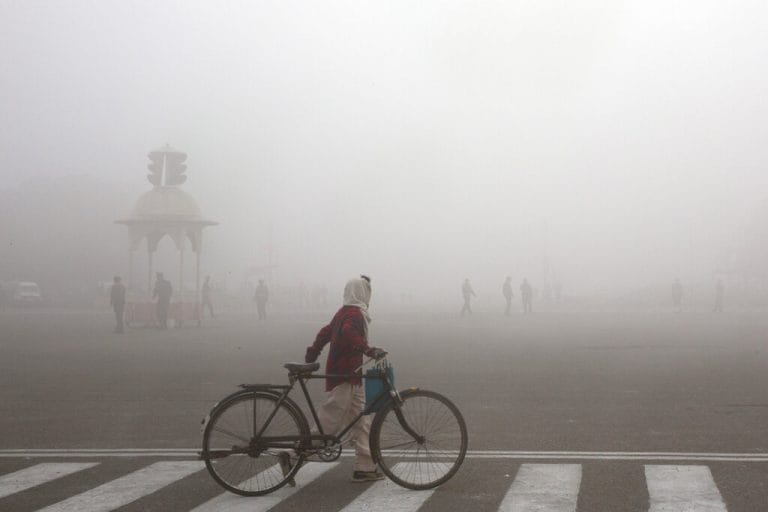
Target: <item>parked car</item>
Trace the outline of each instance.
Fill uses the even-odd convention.
[[[37,283],[29,281],[22,281],[15,284],[13,291],[12,299],[13,303],[17,304],[34,305],[41,304],[43,300],[42,294],[40,288]]]

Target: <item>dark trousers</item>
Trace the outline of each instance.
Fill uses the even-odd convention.
[[[163,329],[167,328],[168,312],[170,303],[165,301],[160,300],[157,304],[156,312],[158,323],[160,328]]]
[[[470,304],[470,298],[468,297],[464,297],[464,303],[461,312],[461,316],[464,316],[465,313],[472,314],[472,312]]]
[[[522,303],[523,301],[523,313],[526,314],[532,313],[532,302],[531,298],[523,298]]]
[[[266,318],[266,301],[257,301],[257,308],[258,316],[259,320],[265,320]]]
[[[512,297],[505,297],[506,303],[505,315],[509,316],[510,314],[512,299]]]
[[[210,299],[210,297],[204,296],[201,311],[201,318],[207,306],[210,315],[213,319],[215,316],[212,303]]]
[[[113,309],[115,314],[116,323],[115,332],[122,333],[124,329],[124,309],[125,303],[117,303],[113,305]]]

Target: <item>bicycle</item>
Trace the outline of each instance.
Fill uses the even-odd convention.
[[[311,457],[322,462],[333,462],[341,456],[344,435],[365,415],[375,412],[370,431],[370,447],[373,460],[390,480],[408,489],[419,490],[434,488],[446,482],[456,474],[465,457],[468,441],[466,424],[459,410],[449,399],[435,392],[413,388],[397,392],[386,370],[389,366],[386,357],[375,361],[375,372],[357,373],[374,359],[369,359],[350,375],[314,374],[320,368],[320,363],[287,363],[283,366],[288,370],[289,384],[240,384],[240,389],[218,402],[203,421],[203,446],[200,455],[213,479],[228,491],[245,496],[258,496],[268,494],[291,482],[305,461]],[[356,418],[336,435],[324,433],[307,388],[307,380],[339,377],[348,378],[354,376],[383,381],[382,389]],[[306,416],[297,403],[288,396],[298,382],[303,392],[318,433],[312,433]]]

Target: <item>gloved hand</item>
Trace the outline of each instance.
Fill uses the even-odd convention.
[[[374,347],[371,347],[367,353],[366,355],[373,358],[377,360],[379,360],[385,357],[388,353],[388,352],[382,349]]]

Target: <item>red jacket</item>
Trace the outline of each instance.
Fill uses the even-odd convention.
[[[367,354],[371,349],[367,342],[367,323],[360,309],[355,306],[342,306],[335,315],[330,323],[320,330],[313,345],[307,348],[305,362],[315,362],[326,344],[331,343],[326,365],[326,374],[351,374],[362,364],[363,354]],[[356,385],[361,385],[360,371],[354,377],[326,378],[326,391],[330,391],[339,384],[346,382]]]

